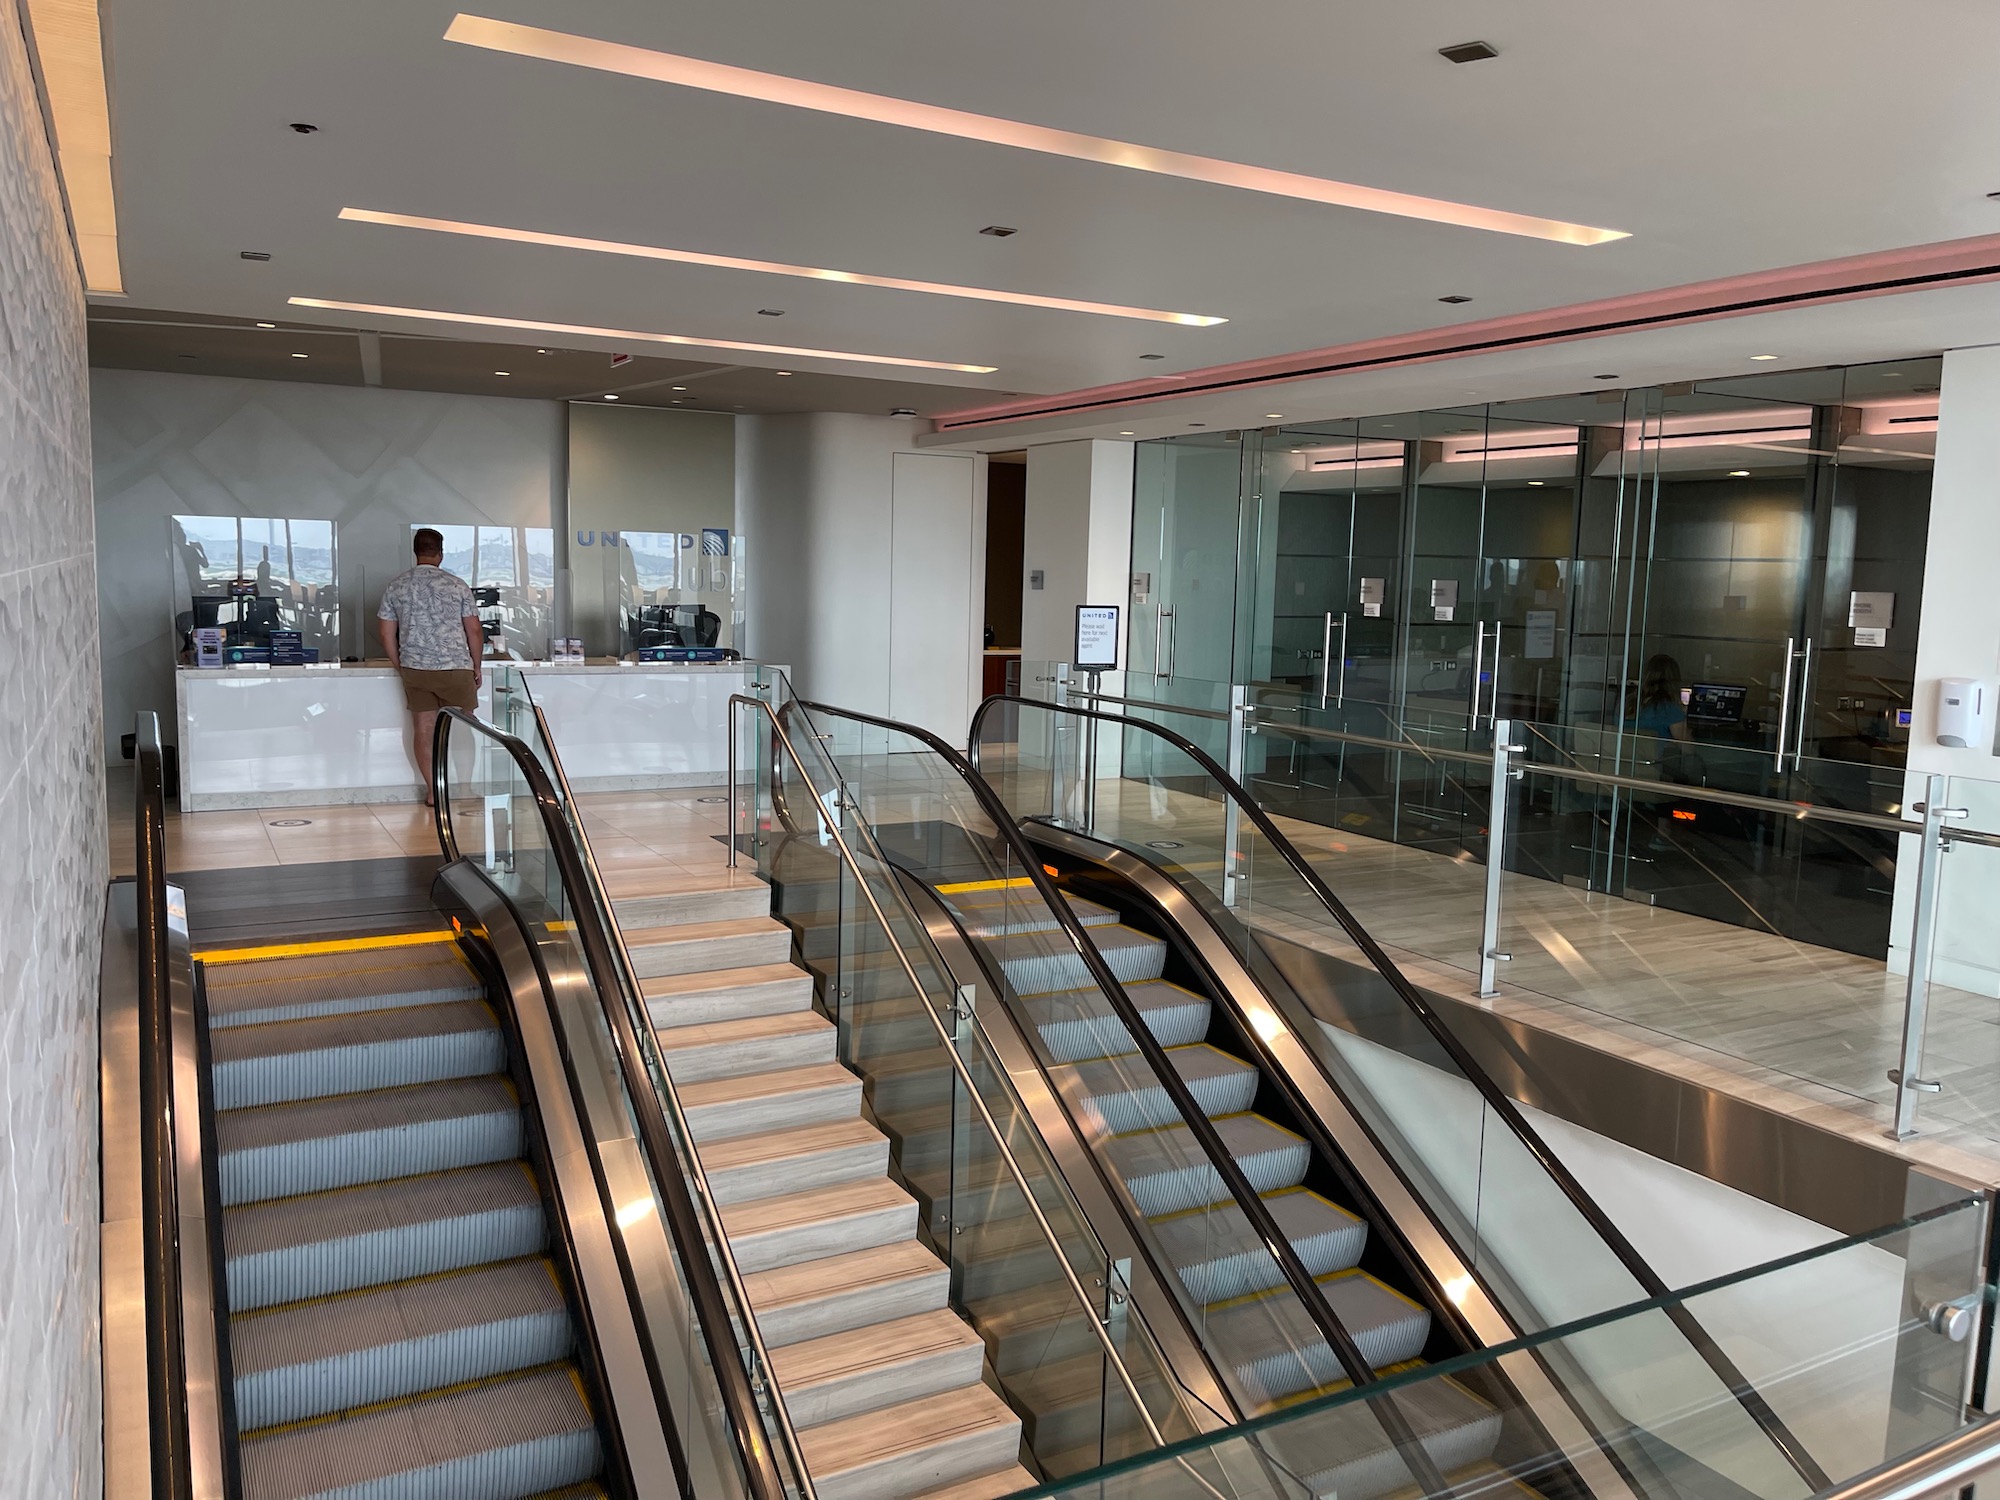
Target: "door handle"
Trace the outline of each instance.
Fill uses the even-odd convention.
[[[1492,651],[1493,656],[1491,686],[1488,697],[1488,723],[1497,723],[1497,710],[1499,679],[1501,667],[1501,622],[1496,620],[1493,624]]]
[[[1335,701],[1337,706],[1344,706],[1345,677],[1348,654],[1348,629],[1349,615],[1343,612],[1339,617],[1340,637],[1340,648],[1338,672],[1338,684]]]
[[[1800,667],[1792,762],[1794,772],[1802,766],[1804,746],[1811,717],[1811,698],[1810,677],[1813,659],[1813,640],[1807,637],[1804,641]]]
[[[1792,675],[1797,642],[1795,637],[1787,637],[1782,671],[1780,717],[1776,738],[1776,750],[1774,770],[1780,774],[1785,770],[1786,742],[1790,726],[1792,702]]]
[[[1476,620],[1476,640],[1474,670],[1471,687],[1471,730],[1479,729],[1481,680],[1484,674],[1485,648],[1485,622]]]
[[[1319,697],[1319,706],[1322,710],[1327,709],[1333,668],[1331,653],[1334,615],[1328,611],[1324,617],[1322,644],[1320,653],[1321,663],[1321,685]]]

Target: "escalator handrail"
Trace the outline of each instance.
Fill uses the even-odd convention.
[[[594,902],[572,901],[572,919],[610,1036],[637,1126],[637,1141],[664,1202],[662,1215],[687,1276],[697,1318],[753,1500],[786,1500],[786,1490],[759,1417],[755,1393],[732,1323],[731,1311],[711,1262],[685,1178],[629,1016],[617,999],[617,970]],[[527,784],[565,889],[588,893],[587,877],[550,777],[525,742],[455,707],[440,712],[431,766],[434,823],[447,863],[460,858],[450,813],[448,740],[454,721],[497,743],[508,755]],[[652,1337],[644,1306],[633,1307],[634,1316]],[[670,1409],[662,1404],[661,1420],[671,1420]],[[743,1318],[754,1316],[746,1305]]]
[[[742,1323],[760,1369],[765,1372],[781,1434],[800,1483],[803,1500],[815,1500],[814,1487],[805,1463],[804,1450],[783,1393],[776,1384],[773,1360],[751,1308],[749,1293],[716,1207],[717,1200],[697,1151],[693,1148],[694,1134],[671,1074],[662,1057],[659,1073],[660,1088],[679,1139],[689,1142],[688,1169],[696,1184],[696,1193],[738,1306],[744,1310]],[[571,825],[589,883],[589,888],[629,1000],[643,1014],[645,1010],[643,991],[580,810]],[[533,714],[555,783],[566,807],[576,809],[573,792],[546,717],[524,680],[521,685]]]
[[[932,1026],[953,1069],[1062,1271],[1073,1297],[1156,1448],[1168,1441],[1143,1399],[1137,1385],[1063,1248],[1010,1144],[991,1113],[983,1095],[928,998],[928,991],[889,921],[838,823],[830,818],[825,824],[847,867],[855,872],[856,882],[915,996],[925,1001],[920,1008]],[[831,794],[818,787],[771,703],[763,697],[735,694],[729,700],[729,764],[732,787],[729,816],[735,817],[736,722],[740,707],[760,709],[779,744],[820,807],[827,807],[825,797],[845,793],[839,786]],[[884,870],[891,868],[856,810],[856,821],[867,836],[877,861]],[[895,888],[898,901],[904,903],[904,916],[921,932],[922,921],[909,909],[899,886]],[[736,831],[732,825],[729,835],[733,846]]]
[[[977,768],[982,726],[995,704],[1008,704],[1087,717],[1156,735],[1193,760],[1220,788],[1301,880],[1527,1151],[1650,1297],[1668,1297],[1671,1290],[1447,1025],[1395,962],[1329,887],[1248,791],[1207,753],[1173,730],[1120,714],[1009,695],[988,696],[975,713],[969,733],[970,760]],[[1682,1305],[1672,1303],[1666,1310],[1679,1330],[1814,1494],[1829,1488],[1831,1480],[1794,1433],[1694,1315]]]
[[[959,775],[1018,860],[1102,993],[1132,1038],[1225,1185],[1355,1387],[1367,1386],[1379,1378],[1310,1272],[1152,1032],[1028,846],[1002,799],[956,748],[926,729],[867,714],[796,699],[803,712],[836,714],[909,736],[939,755]],[[1442,1495],[1449,1487],[1393,1399],[1369,1404],[1425,1494]]]
[[[180,1250],[169,915],[166,871],[164,770],[158,716],[150,711],[137,715],[135,739],[135,825],[140,1114],[149,1431],[154,1481],[168,1500],[193,1500],[192,1443],[186,1394],[186,1331],[181,1300],[182,1260]]]

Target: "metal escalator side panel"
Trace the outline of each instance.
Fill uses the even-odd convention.
[[[682,1433],[701,1430],[658,1408],[655,1391],[672,1388],[670,1371],[660,1371],[633,1315],[636,1302],[672,1327],[681,1324],[667,1289],[678,1284],[671,1249],[657,1213],[637,1213],[625,1224],[621,1206],[652,1203],[652,1187],[617,1100],[615,1065],[602,1055],[580,1057],[573,1049],[577,1036],[597,1037],[577,1011],[591,987],[567,944],[535,940],[518,911],[472,863],[460,860],[438,873],[439,907],[457,915],[489,951],[512,1025],[514,1074],[535,1125],[546,1193],[573,1292],[581,1351],[598,1384],[611,1446],[606,1467],[622,1471],[616,1484],[632,1500],[706,1492],[695,1456],[684,1452]],[[551,1007],[572,1007],[569,1017],[552,1016]]]

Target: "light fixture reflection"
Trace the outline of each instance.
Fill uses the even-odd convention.
[[[566,333],[602,339],[630,340],[856,363],[978,374],[993,374],[998,367],[925,360],[907,357],[848,352],[563,323],[550,321],[295,296],[287,299],[295,306],[456,324]]]
[[[461,13],[444,32],[445,40],[486,49],[986,143],[1332,205],[1578,245],[1592,245],[1629,237],[1627,232],[1570,223],[1182,153],[798,79],[635,46]]]
[[[664,261],[1034,307],[1200,327],[1217,326],[1226,318],[874,275],[616,241],[348,207],[338,215],[344,220],[564,249],[573,249]]]

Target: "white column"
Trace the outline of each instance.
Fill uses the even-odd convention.
[[[1067,662],[1073,653],[1075,609],[1079,604],[1115,604],[1129,616],[1134,443],[1087,440],[1031,447],[1028,451],[1024,537],[1022,643],[1024,662]],[[1124,668],[1130,621],[1125,619],[1118,667]],[[1042,575],[1042,588],[1032,587],[1036,573]]]
[[[1926,551],[1905,804],[1922,799],[1923,777],[1933,772],[1964,779],[1953,784],[1947,802],[1972,809],[1971,825],[2000,831],[2000,764],[1993,744],[1954,749],[1936,743],[1937,683],[1945,677],[1976,677],[2000,691],[2000,345],[1952,350],[1944,356],[1936,455]],[[1992,915],[2000,906],[2000,852],[1961,847],[1942,861],[1936,955],[1932,977],[1940,983],[2000,997],[2000,926]],[[1890,957],[1891,970],[1905,973],[1917,857],[1915,838],[1904,837],[1898,857]]]

